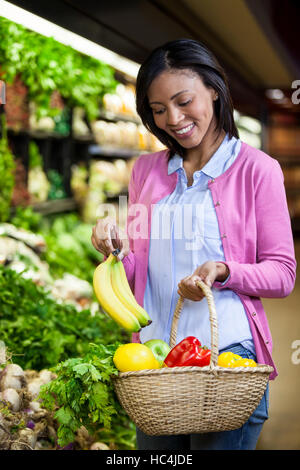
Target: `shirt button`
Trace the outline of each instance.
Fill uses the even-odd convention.
[[[256,316],[256,312],[254,312],[253,311],[252,316]]]
[[[218,200],[215,204],[215,207],[220,206],[220,202]]]
[[[222,238],[227,238],[227,236],[228,235],[224,234],[223,233]]]

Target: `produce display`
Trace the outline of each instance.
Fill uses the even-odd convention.
[[[102,204],[106,202],[108,197],[118,196],[120,194],[127,194],[127,190],[129,182],[132,167],[135,161],[134,157],[125,161],[120,159],[116,159],[112,161],[96,160],[91,161],[88,169],[84,164],[72,164],[71,173],[71,179],[70,183],[73,195],[78,205],[78,209],[80,213],[82,220],[87,223],[95,223],[96,219],[105,215],[102,212]],[[117,204],[113,215],[117,215],[124,211]],[[120,226],[124,226],[126,219],[125,213],[119,222]],[[110,207],[113,207],[113,203],[109,200]],[[128,209],[126,204],[124,210]]]
[[[103,96],[103,105],[105,110],[114,114],[119,115],[123,114],[134,118],[139,119],[136,111],[135,98],[135,88],[131,85],[126,85],[119,83],[116,88],[114,93],[105,93]]]
[[[26,87],[26,99],[23,103],[34,102],[37,119],[56,116],[61,111],[60,100],[53,100],[53,92],[57,90],[64,101],[64,104],[70,107],[80,107],[84,109],[89,119],[94,119],[98,116],[100,104],[105,93],[114,92],[117,82],[114,78],[114,69],[106,64],[88,55],[82,54],[71,47],[62,44],[50,37],[44,36],[26,28],[3,17],[0,17],[0,34],[2,39],[0,47],[1,79],[8,84],[13,84],[17,77],[21,81],[21,85]],[[10,110],[11,105],[15,107],[18,95],[23,99],[23,94],[19,91],[20,85],[15,94],[15,100],[10,98],[7,102],[6,109],[10,116],[14,116],[14,109]],[[22,119],[21,126],[13,120],[18,129],[23,128],[24,116],[28,118],[28,112],[23,111],[21,115]]]
[[[114,322],[97,308],[93,311],[86,308],[78,309],[68,303],[63,294],[65,290],[61,283],[64,278],[55,280],[51,291],[42,286],[40,281],[25,277],[29,268],[22,269],[18,272],[12,269],[10,263],[0,267],[0,306],[1,338],[15,363],[14,371],[23,369],[26,381],[21,381],[22,388],[11,390],[14,384],[19,388],[20,377],[1,381],[0,415],[1,427],[0,449],[9,449],[40,450],[45,449],[58,450],[66,445],[68,449],[92,449],[96,450],[112,448],[135,449],[135,428],[116,401],[112,407],[113,396],[111,391],[107,398],[99,384],[94,391],[101,394],[91,397],[91,410],[96,399],[98,408],[99,420],[90,423],[89,430],[82,425],[84,421],[69,422],[72,433],[72,439],[68,440],[65,435],[66,423],[60,424],[59,417],[64,418],[61,410],[56,418],[53,412],[60,410],[59,401],[54,409],[45,408],[49,400],[48,392],[45,407],[40,398],[36,403],[41,384],[40,375],[45,376],[47,370],[54,388],[57,383],[54,378],[59,377],[60,370],[64,370],[61,361],[71,361],[68,365],[74,365],[74,370],[84,382],[90,380],[99,382],[99,377],[92,372],[90,376],[84,376],[75,365],[86,364],[92,342],[94,349],[99,347],[99,351],[115,341],[126,341],[127,336]],[[7,239],[23,244],[32,251],[28,245],[45,253],[47,247],[41,236],[16,228],[9,224],[3,224],[2,231],[6,239],[2,247],[7,248]],[[69,278],[69,284],[73,291],[80,292],[79,280],[66,273]],[[4,377],[4,368],[12,362],[3,359],[0,352],[0,376]],[[111,412],[115,414],[113,418],[101,424],[102,416]],[[77,413],[79,404],[78,389],[73,391],[78,402],[73,402]],[[81,406],[87,415],[86,420],[91,419],[85,404]],[[101,375],[108,364],[106,355]],[[22,242],[9,237],[8,235],[22,238]],[[86,283],[86,287],[92,288],[90,283]],[[58,374],[53,370],[58,366]],[[31,378],[37,379],[31,384]],[[74,377],[71,381],[74,387]],[[55,393],[57,401],[59,395]]]
[[[98,433],[95,425],[89,427],[89,431],[84,425],[84,420],[76,423],[78,427],[74,430],[75,421],[72,423],[73,429],[67,436],[68,424],[59,428],[58,420],[54,417],[54,412],[42,405],[42,390],[45,385],[58,389],[58,375],[46,368],[40,371],[30,370],[25,370],[17,364],[11,362],[6,355],[6,351],[2,344],[0,351],[0,450],[107,450],[121,448],[133,448],[134,444],[132,438],[133,434],[131,422],[126,423],[126,416],[118,407],[118,402],[115,410],[112,406],[107,408],[105,394],[100,397],[100,393],[104,391],[106,383],[103,379],[103,388],[95,386],[95,393],[98,387],[98,405],[107,418],[102,418],[110,420],[110,415],[114,413],[110,430],[103,427]],[[73,381],[74,396],[79,389],[75,385],[82,385],[87,376],[80,367],[80,360],[76,359],[69,367],[70,371],[76,371],[78,379]],[[46,398],[46,403],[50,409],[51,395],[45,392]],[[65,365],[64,370],[64,379],[69,374]],[[101,371],[110,370],[105,364]],[[90,372],[95,374],[91,365]],[[92,415],[96,416],[95,408]],[[62,384],[59,392],[63,391]],[[61,417],[64,410],[60,410]],[[65,418],[69,415],[65,411]],[[86,399],[84,406],[88,403]]]
[[[144,151],[146,150],[155,152],[165,148],[142,124],[138,124],[131,122],[120,121],[114,122],[108,122],[102,119],[100,119],[91,123],[93,134],[96,141],[100,146],[110,146],[115,148],[119,147],[129,149],[134,149]]]
[[[43,161],[37,145],[33,140],[29,144],[29,159],[28,182],[28,190],[31,197],[31,202],[34,203],[42,202],[47,200],[50,188],[50,184],[46,175],[43,169]]]
[[[112,252],[105,261],[99,264],[94,273],[93,280],[93,285],[96,296],[103,309],[111,318],[128,332],[137,332],[151,323],[150,315],[138,304],[130,288],[122,261],[117,261],[116,257]]]
[[[13,155],[8,145],[5,116],[1,115],[1,121],[2,137],[0,140],[0,179],[1,183],[0,188],[0,222],[5,222],[9,217],[10,212],[10,208],[13,192],[15,182],[13,173],[15,168],[15,164]]]

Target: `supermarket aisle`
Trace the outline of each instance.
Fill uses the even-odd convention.
[[[273,349],[275,362],[277,366],[279,374],[275,381],[270,382],[270,401],[269,420],[266,422],[258,444],[258,449],[265,450],[283,450],[300,449],[300,401],[299,397],[300,385],[300,362],[298,365],[292,362],[292,353],[296,351],[292,347],[292,343],[296,340],[300,340],[300,317],[299,313],[300,299],[300,280],[299,276],[300,272],[300,239],[295,242],[296,255],[298,264],[296,285],[294,290],[288,298],[284,299],[263,299],[263,303],[266,310],[273,338]],[[300,361],[300,350],[297,356]]]

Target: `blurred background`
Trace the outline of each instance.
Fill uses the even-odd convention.
[[[37,283],[49,285],[58,299],[72,302],[77,306],[93,306],[91,294],[85,283],[80,291],[80,281],[91,281],[87,273],[100,259],[88,247],[90,229],[96,218],[103,215],[97,211],[100,203],[107,202],[114,206],[120,225],[125,222],[125,213],[120,204],[119,195],[126,195],[132,165],[140,153],[161,150],[161,144],[146,131],[136,114],[134,101],[135,79],[139,65],[153,48],[167,41],[183,37],[201,40],[213,51],[227,72],[234,104],[236,121],[242,140],[278,159],[284,173],[286,191],[298,262],[300,254],[300,61],[299,35],[300,5],[298,0],[119,0],[102,1],[56,0],[47,3],[36,0],[0,1],[0,78],[6,85],[6,103],[1,107],[2,123],[2,139],[0,157],[11,164],[0,168],[1,183],[6,182],[0,193],[0,219],[2,230],[1,262],[7,263],[20,273],[26,264],[26,256],[30,258],[29,276]],[[258,449],[300,449],[300,315],[300,282],[298,278],[293,292],[287,299],[263,300],[273,336],[275,361],[280,375],[270,385],[270,412],[258,444]],[[48,249],[43,259],[50,271],[45,273],[37,260],[27,254],[20,259],[13,248],[8,249],[3,237],[21,241],[20,233],[9,231],[6,224],[16,229],[25,228],[36,234],[45,235]],[[71,245],[78,251],[80,245],[83,270],[70,257],[67,269],[59,259],[58,251]],[[66,272],[79,282],[77,292],[72,291]],[[73,236],[74,227],[82,227],[81,238]]]

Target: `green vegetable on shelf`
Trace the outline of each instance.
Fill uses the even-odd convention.
[[[51,98],[56,90],[63,98],[65,106],[72,107],[77,106],[83,108],[90,120],[94,119],[98,116],[100,104],[105,93],[114,91],[118,82],[114,78],[114,69],[108,65],[96,59],[81,53],[49,37],[44,36],[26,28],[3,17],[0,17],[0,51],[1,79],[12,84],[16,77],[19,77],[28,90],[28,97],[35,105],[37,118],[58,116],[62,110],[51,106]]]
[[[43,160],[39,150],[38,145],[33,141],[29,141],[29,159],[28,182],[28,190],[30,194],[33,203],[43,202],[47,200],[50,187],[50,184],[45,173],[43,169]]]
[[[14,176],[15,164],[13,155],[9,148],[7,137],[5,114],[1,114],[1,123],[2,137],[0,140],[0,179],[1,183],[0,188],[0,222],[4,222],[7,221],[10,215],[10,208],[14,185],[15,181]]]
[[[67,197],[67,195],[64,189],[63,180],[63,179],[59,172],[53,169],[49,170],[48,169],[47,176],[50,183],[50,187],[48,195],[48,199],[51,200],[58,199],[62,199]]]

